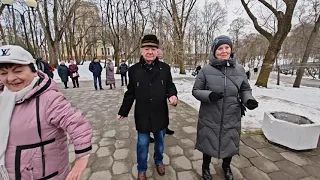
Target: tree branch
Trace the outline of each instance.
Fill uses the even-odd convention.
[[[257,19],[253,14],[248,7],[248,4],[244,2],[246,1],[242,0],[241,1],[241,2],[246,11],[250,18],[253,22],[255,29],[270,41],[272,38],[273,37],[272,34],[263,29],[258,23]]]
[[[280,14],[278,10],[276,9],[270,4],[264,0],[257,0],[260,2],[272,12],[277,18],[277,19],[281,17],[279,16]]]

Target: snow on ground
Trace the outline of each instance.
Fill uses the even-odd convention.
[[[275,85],[277,81],[273,80],[269,80],[268,88],[259,88],[254,86],[255,80],[252,80],[250,83],[253,90],[253,94],[259,103],[259,107],[255,110],[246,112],[246,116],[242,118],[242,127],[245,129],[254,129],[261,128],[264,112],[269,111],[285,111],[293,113],[307,117],[315,122],[320,123],[320,88],[310,88],[306,87],[296,88],[292,88],[292,84],[288,84],[283,82],[282,81],[280,86]],[[172,68],[172,76],[177,87],[179,99],[183,101],[191,106],[197,110],[198,110],[200,106],[200,102],[193,97],[191,92],[195,78],[191,75],[192,71],[187,71],[187,75],[180,75],[178,69]],[[89,66],[90,62],[85,62],[84,65],[79,65],[80,81],[92,80],[92,74],[89,70]],[[58,83],[60,80],[56,69],[54,72],[54,78]],[[106,73],[104,68],[102,74],[102,79],[105,80],[106,78]],[[115,74],[115,79],[121,79],[120,74]],[[104,63],[101,63],[102,67],[104,66]]]
[[[269,111],[284,111],[293,113],[307,117],[311,120],[317,123],[320,123],[320,90],[317,88],[311,88],[307,87],[295,88],[289,87],[289,84],[281,83],[284,85],[277,86],[275,81],[271,80],[269,83],[268,88],[260,88],[253,85],[255,81],[251,81],[250,83],[253,90],[253,94],[259,103],[259,107],[255,110],[246,112],[246,116],[242,118],[242,127],[245,129],[254,129],[261,128],[264,112]],[[194,108],[198,110],[200,107],[200,102],[192,96],[191,90],[192,90],[194,79],[186,78],[184,79],[175,80],[176,85],[179,93],[178,92],[179,99],[185,102]]]

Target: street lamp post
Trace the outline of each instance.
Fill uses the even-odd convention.
[[[12,6],[12,10],[13,10],[17,11],[20,15],[23,26],[25,39],[27,44],[28,50],[30,53],[31,51],[31,45],[29,41],[29,39],[27,33],[25,18],[25,16],[24,14],[29,11],[31,10],[28,9],[26,10],[22,13],[18,10],[14,8],[13,7],[13,2],[15,1],[11,0],[1,0],[2,4],[7,5],[8,7]],[[37,6],[37,1],[35,0],[26,0],[25,2],[29,9],[30,7],[32,12],[34,12],[34,10]]]

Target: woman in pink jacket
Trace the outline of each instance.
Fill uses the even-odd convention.
[[[43,180],[47,179],[64,180],[79,180],[87,165],[88,159],[92,148],[91,144],[92,132],[91,126],[81,113],[73,109],[70,104],[58,90],[55,83],[48,76],[41,72],[37,72],[34,66],[34,60],[30,53],[18,46],[7,45],[0,47],[0,153],[0,179],[9,180]],[[77,160],[71,171],[69,171],[69,164],[67,140],[68,133],[73,144]]]

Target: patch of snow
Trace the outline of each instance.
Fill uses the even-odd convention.
[[[320,123],[320,108],[319,104],[320,100],[320,90],[317,88],[311,88],[307,87],[295,88],[289,87],[288,88],[289,84],[282,83],[283,85],[279,86],[275,85],[275,81],[271,80],[269,83],[268,88],[261,88],[254,86],[254,82],[251,81],[250,84],[253,90],[253,95],[259,103],[259,107],[254,110],[247,110],[246,115],[242,119],[242,127],[245,129],[254,129],[261,128],[264,114],[264,112],[269,111],[277,111],[292,112],[298,115],[304,116],[308,118],[312,121],[316,123]],[[179,99],[183,101],[191,106],[197,110],[199,110],[200,106],[200,102],[192,96],[192,90],[194,79],[188,78],[183,79],[178,79],[173,82],[177,85]]]

